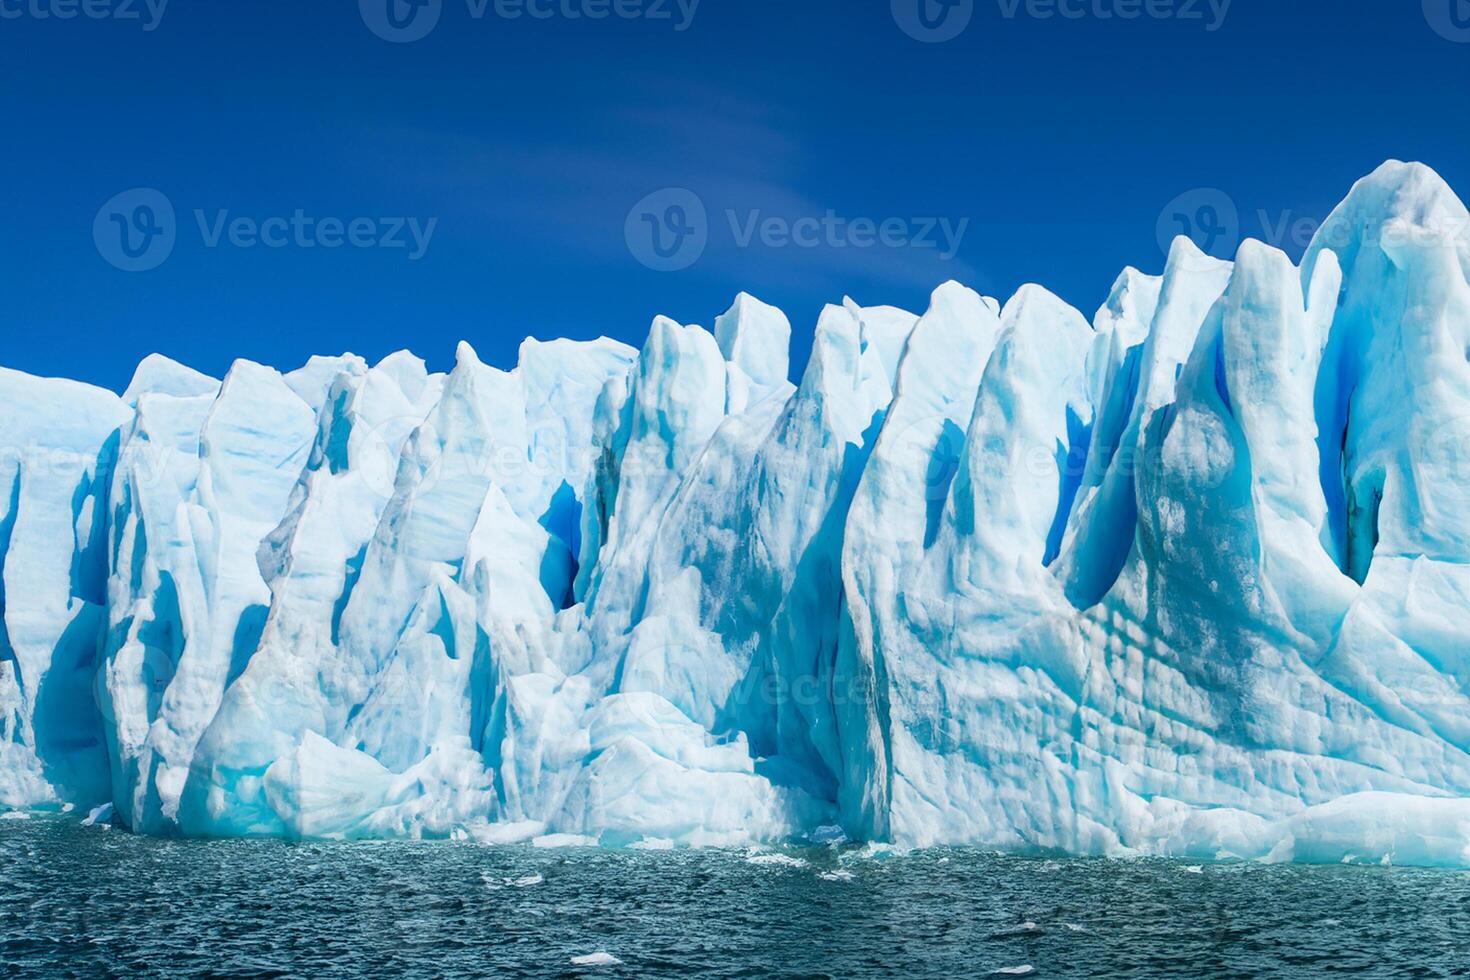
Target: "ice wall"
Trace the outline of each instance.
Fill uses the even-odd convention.
[[[290,375],[240,361],[220,381],[152,356],[124,395],[0,372],[0,807],[51,808],[113,801],[125,824],[146,833],[352,837],[473,835],[492,841],[565,833],[606,843],[720,844],[834,834],[913,845],[969,843],[1087,853],[1470,864],[1470,215],[1432,170],[1391,162],[1353,188],[1297,268],[1283,253],[1251,241],[1228,263],[1177,242],[1160,277],[1126,269],[1092,322],[1037,285],[1001,303],[949,282],[922,316],[846,301],[822,311],[805,374],[788,382],[789,321],[745,293],[711,330],[657,318],[640,353],[615,343],[526,342],[512,371],[486,366],[463,344],[448,375],[431,375],[415,356],[318,358]]]

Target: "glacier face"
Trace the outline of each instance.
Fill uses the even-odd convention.
[[[1041,287],[1026,286],[1004,305],[950,282],[922,316],[845,301],[821,313],[809,364],[795,387],[788,380],[789,321],[746,294],[707,331],[659,317],[640,353],[615,342],[525,342],[512,372],[484,365],[466,344],[445,376],[404,351],[371,366],[353,355],[317,359],[289,375],[241,360],[219,381],[154,355],[123,394],[0,370],[0,807],[42,809],[115,803],[117,818],[140,832],[220,836],[536,838],[719,844],[833,834],[917,846],[961,842],[1086,853],[1470,865],[1470,216],[1427,167],[1390,162],[1352,189],[1297,268],[1282,252],[1248,241],[1230,264],[1177,241],[1161,277],[1126,270],[1092,323]]]

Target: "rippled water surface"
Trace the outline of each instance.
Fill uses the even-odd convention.
[[[1470,874],[1384,868],[1223,865],[1022,858],[963,849],[882,858],[856,849],[818,848],[767,852],[542,850],[457,843],[328,844],[324,843],[162,841],[80,826],[73,819],[0,820],[0,975],[22,977],[121,975],[200,976],[546,977],[551,976],[879,977],[1045,976],[1460,976],[1470,974]],[[593,966],[572,960],[600,953],[621,962]]]

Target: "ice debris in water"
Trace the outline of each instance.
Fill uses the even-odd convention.
[[[836,824],[819,826],[809,834],[812,844],[839,845],[847,842],[848,838],[841,826]]]
[[[1038,933],[1042,931],[1038,923],[1028,920],[1013,926],[1001,929],[992,933],[992,938],[1010,938]]]
[[[105,825],[112,819],[115,808],[112,803],[105,803],[91,809],[81,823],[85,828],[100,824]]]
[[[623,961],[608,952],[599,951],[594,953],[572,957],[570,961],[572,965],[597,967],[621,965]]]
[[[809,862],[804,859],[781,853],[749,853],[745,859],[748,864],[764,866],[778,866],[796,868],[803,868],[808,866]]]
[[[534,874],[522,876],[512,876],[500,877],[492,876],[487,873],[482,873],[481,878],[488,890],[499,890],[503,888],[522,888],[531,887],[543,883],[545,879],[541,874]]]
[[[371,364],[354,355],[318,358],[288,374],[241,359],[220,380],[152,355],[123,394],[0,369],[0,809],[116,806],[115,822],[143,833],[350,839],[413,837],[552,844],[731,846],[799,840],[877,842],[867,857],[950,843],[1102,855],[1334,862],[1355,854],[1400,864],[1470,866],[1470,238],[1466,207],[1430,168],[1391,161],[1353,187],[1299,263],[1258,241],[1219,261],[1180,239],[1158,276],[1127,268],[1092,321],[1037,285],[1000,303],[953,282],[938,287],[922,315],[845,300],[821,311],[805,370],[790,384],[787,316],[744,293],[710,330],[656,318],[640,352],[615,342],[525,341],[511,370],[486,365],[466,343],[443,375],[405,351]]]

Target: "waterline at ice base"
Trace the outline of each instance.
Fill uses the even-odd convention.
[[[1470,866],[1470,215],[1426,166],[1390,162],[1352,189],[1301,261],[1253,241],[1227,263],[1178,240],[1160,277],[1126,269],[1093,322],[1037,285],[1001,303],[949,282],[922,316],[845,301],[821,313],[810,362],[795,386],[788,379],[788,318],[746,294],[708,330],[656,319],[640,352],[614,342],[526,341],[513,371],[486,366],[466,344],[445,376],[404,352],[370,366],[354,355],[319,358],[288,374],[240,360],[221,382],[155,355],[124,394],[0,370],[0,807],[81,814],[111,803],[114,822],[146,835],[460,839],[692,846],[840,839],[915,847],[958,843],[1074,854]]]

